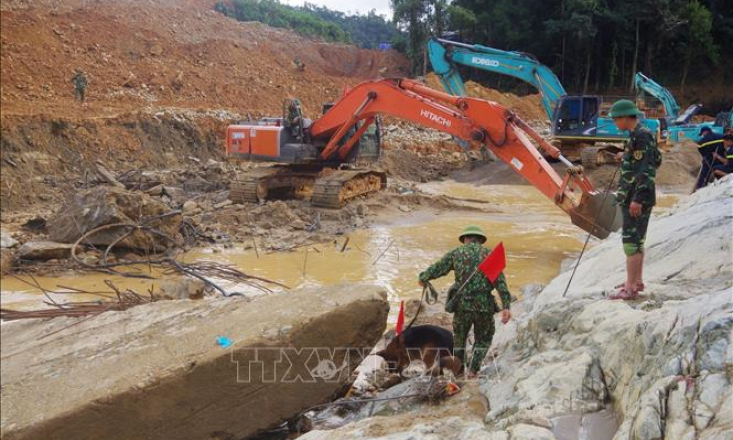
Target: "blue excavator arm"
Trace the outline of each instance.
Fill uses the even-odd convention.
[[[531,55],[518,52],[504,51],[477,44],[465,44],[443,39],[431,38],[428,43],[428,55],[433,69],[438,76],[446,91],[452,95],[467,96],[465,85],[455,65],[464,65],[517,78],[535,87],[541,94],[543,107],[548,115],[548,119],[552,119],[554,110],[559,99],[566,95],[566,91],[555,74]]]
[[[666,114],[671,120],[675,120],[680,114],[680,108],[674,97],[669,90],[654,81],[640,72],[635,73],[635,87],[638,93],[645,92],[657,99],[663,104]]]

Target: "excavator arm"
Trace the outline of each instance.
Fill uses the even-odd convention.
[[[361,83],[347,92],[328,112],[309,127],[309,135],[315,139],[329,139],[321,154],[321,160],[328,161],[336,157],[347,157],[354,143],[349,141],[358,138],[359,132],[342,141],[357,121],[365,121],[362,129],[379,114],[399,118],[441,131],[463,140],[484,145],[569,215],[573,223],[600,238],[604,238],[618,228],[618,218],[612,197],[596,192],[580,168],[574,166],[561,155],[558,149],[551,145],[512,112],[497,103],[475,98],[454,96],[431,89],[415,81],[404,79],[385,79]],[[567,174],[562,178],[543,157],[541,153],[531,142],[531,137],[548,155],[561,161],[568,166]]]
[[[543,106],[549,119],[553,119],[553,112],[559,99],[567,94],[557,76],[546,66],[542,64],[534,57],[526,53],[504,51],[481,45],[475,45],[460,43],[442,39],[433,38],[428,41],[428,55],[433,69],[440,79],[446,91],[452,95],[463,96],[467,95],[464,83],[455,65],[464,65],[517,78],[535,87],[541,94]]]
[[[645,92],[657,99],[663,104],[667,116],[672,120],[676,119],[679,115],[680,108],[674,97],[669,90],[654,81],[640,72],[635,73],[635,88],[638,93]]]

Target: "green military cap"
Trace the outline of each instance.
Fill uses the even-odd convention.
[[[629,116],[638,116],[642,114],[638,109],[635,103],[629,100],[623,99],[615,102],[612,106],[609,115],[612,118],[622,117]]]
[[[483,231],[479,226],[473,225],[468,225],[463,231],[459,237],[459,241],[462,242],[466,236],[477,236],[482,238],[481,244],[487,240],[487,237]]]

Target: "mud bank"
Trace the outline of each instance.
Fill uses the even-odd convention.
[[[170,169],[203,163],[212,158],[222,159],[221,134],[230,120],[235,119],[237,115],[225,112],[212,112],[181,109],[162,109],[96,118],[53,118],[43,117],[3,118],[0,139],[2,161],[0,167],[3,177],[3,184],[0,188],[4,214],[34,210],[41,213],[61,202],[66,195],[94,184],[95,172],[98,162],[111,171],[118,173],[140,170]]]
[[[733,180],[727,179],[681,200],[674,209],[652,218],[647,246],[646,292],[638,302],[609,301],[606,296],[623,276],[623,253],[616,233],[587,253],[566,296],[562,296],[571,271],[565,271],[537,294],[529,290],[516,308],[525,310],[517,320],[499,328],[492,348],[497,354],[495,362],[490,355],[478,384],[489,410],[467,416],[416,406],[399,415],[371,417],[331,431],[313,431],[300,438],[307,440],[321,440],[353,437],[396,440],[411,439],[559,440],[568,438],[612,438],[616,440],[733,440],[733,397],[730,373],[733,363],[730,349],[733,324],[731,250],[730,233],[733,220]],[[599,416],[611,406],[618,422],[618,430],[584,437],[582,419]],[[567,429],[568,415],[581,421]]]
[[[226,299],[192,301],[165,301],[80,320],[64,318],[3,323],[2,392],[3,412],[0,427],[3,439],[167,439],[240,438],[279,423],[310,406],[327,400],[350,376],[364,350],[369,351],[385,330],[388,304],[378,289],[364,284],[299,290],[254,300]],[[317,368],[324,352],[333,354],[332,364],[339,367],[327,378]],[[321,355],[309,357],[297,351],[313,347]],[[284,363],[280,348],[292,350]],[[255,372],[249,369],[252,363],[259,365]],[[353,353],[334,349],[353,348]],[[259,358],[256,350],[266,351]]]

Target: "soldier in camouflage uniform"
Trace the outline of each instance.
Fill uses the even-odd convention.
[[[285,120],[286,126],[290,127],[291,132],[294,137],[298,139],[302,139],[303,135],[303,125],[301,104],[298,99],[291,99],[288,105],[286,121]]]
[[[638,292],[644,290],[643,277],[644,244],[652,208],[656,204],[655,191],[656,170],[661,164],[661,155],[658,149],[654,134],[639,122],[638,118],[641,114],[634,103],[628,100],[620,100],[613,104],[610,114],[619,130],[626,130],[630,132],[630,138],[621,157],[619,189],[616,194],[616,201],[622,208],[623,223],[622,232],[622,239],[624,251],[627,257],[627,280],[617,294],[610,299],[632,300],[638,298]]]
[[[76,99],[83,103],[85,100],[86,89],[88,85],[88,82],[86,77],[81,68],[77,68],[74,75],[71,80],[75,87],[75,93]]]
[[[494,314],[502,309],[502,322],[506,323],[511,317],[510,308],[510,295],[503,272],[493,285],[476,267],[490,254],[490,249],[483,246],[486,236],[478,226],[468,226],[459,237],[462,245],[448,253],[418,276],[421,287],[426,282],[446,275],[453,269],[455,277],[455,286],[463,287],[457,294],[457,306],[454,313],[453,324],[455,354],[467,367],[470,376],[478,372],[492,342],[495,329]],[[475,342],[473,348],[473,356],[469,366],[466,361],[466,342],[471,326],[474,330]],[[499,306],[491,292],[495,288],[499,291]]]

